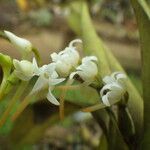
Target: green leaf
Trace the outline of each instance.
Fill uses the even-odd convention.
[[[90,55],[94,55],[98,57],[99,63],[98,61],[100,75],[103,77],[104,76],[110,73],[110,69],[108,65],[108,60],[106,59],[107,57],[105,53],[105,49],[103,45],[101,40],[98,37],[91,21],[90,18],[88,11],[87,4],[86,6],[84,2],[75,2],[70,5],[71,11],[70,15],[72,16],[68,17],[68,22],[70,26],[71,24],[72,29],[80,36],[83,41],[83,47],[85,54]],[[75,17],[75,18],[72,17],[76,16]],[[71,22],[70,20],[71,18]]]
[[[10,56],[2,54],[1,52],[0,55],[0,64],[3,70],[4,75],[3,75],[6,79],[10,73],[12,65],[12,58],[11,60]]]
[[[108,150],[108,145],[106,137],[103,133],[100,138],[100,142],[99,146],[97,150]]]
[[[0,66],[2,67],[3,73],[3,77],[0,87],[0,100],[1,100],[4,94],[7,83],[7,78],[9,77],[12,67],[12,59],[7,55],[3,55],[5,54],[0,53]]]
[[[84,107],[91,106],[96,104],[100,104],[101,100],[100,102],[100,98],[96,90],[88,86],[80,86],[79,88],[75,89],[68,89],[66,93],[65,99],[69,102],[73,104],[75,104],[81,107]],[[59,98],[62,92],[63,91],[59,89],[55,89],[54,92],[53,92],[56,97]]]
[[[78,14],[80,19],[76,25],[78,24],[78,27],[76,28],[80,27],[80,29],[77,33],[77,34],[80,33],[79,35],[82,37],[84,46],[84,52],[91,55],[92,54],[98,56],[99,61],[100,65],[99,70],[100,68],[100,74],[102,77],[107,74],[109,74],[109,72],[120,71],[124,72],[124,70],[120,64],[113,55],[110,50],[108,50],[96,33],[96,32],[93,25],[92,26],[91,18],[90,18],[87,5],[85,1],[79,2],[78,0],[78,7],[77,7],[80,11],[78,11],[78,13],[80,12],[80,15]],[[128,81],[127,88],[130,93],[129,94],[129,99],[128,104],[129,110],[133,119],[135,126],[136,133],[138,136],[141,135],[142,131],[143,119],[143,103],[142,99],[140,95],[134,86],[128,78]],[[73,8],[71,12],[72,13],[76,13],[77,11],[73,11]]]
[[[141,50],[142,60],[142,77],[143,89],[144,107],[144,137],[142,147],[143,150],[148,149],[150,149],[150,115],[149,117],[150,111],[150,20],[148,16],[150,15],[150,14],[148,11],[147,13],[144,11],[142,6],[136,0],[132,0],[132,5],[134,9],[138,25],[140,37]]]
[[[145,0],[138,0],[139,3],[145,12],[149,19],[150,21],[150,5],[149,7],[150,4]]]

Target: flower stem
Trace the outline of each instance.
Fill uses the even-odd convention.
[[[65,97],[67,90],[67,88],[64,88],[62,91],[61,95],[60,96],[60,100],[59,111],[60,119],[63,120],[65,115],[64,112],[64,105]],[[72,80],[68,80],[66,83],[66,87],[71,85],[72,84]]]
[[[107,106],[102,103],[101,103],[99,104],[98,104],[91,106],[81,109],[81,111],[86,112],[92,112],[97,110],[102,109],[106,107]]]
[[[0,90],[0,101],[1,101],[4,95],[4,92],[7,85],[6,79],[4,77],[1,83]]]
[[[67,90],[73,90],[77,89],[81,87],[81,85],[59,85],[61,86],[57,86],[56,89],[61,89],[62,90],[67,89],[65,90],[69,89]]]
[[[10,113],[12,109],[16,102],[20,97],[28,84],[28,82],[26,82],[22,81],[22,82],[19,86],[15,94],[10,102],[8,106],[2,115],[2,118],[0,120],[0,127],[2,127],[6,121],[8,116]]]
[[[31,101],[35,99],[36,95],[36,93],[32,94],[27,95],[21,103],[18,109],[13,115],[11,119],[13,121],[15,121],[23,111],[28,105]]]

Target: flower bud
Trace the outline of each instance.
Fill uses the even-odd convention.
[[[37,69],[34,63],[35,59],[33,59],[33,63],[32,63],[29,61],[25,60],[19,61],[15,59],[14,58],[13,62],[15,69],[15,71],[14,72],[17,77],[22,80],[26,81],[31,79],[35,74],[36,69]]]
[[[26,54],[30,53],[32,50],[32,46],[31,42],[25,39],[19,37],[12,33],[8,31],[4,31],[4,33],[5,33],[7,37],[10,41],[23,55]]]

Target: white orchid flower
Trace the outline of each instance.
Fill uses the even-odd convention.
[[[55,70],[56,65],[54,63],[50,63],[52,64],[45,65],[41,67],[36,71],[36,75],[40,76],[39,77],[34,86],[32,92],[31,90],[31,94],[40,90],[45,87],[48,87],[49,91],[48,90],[47,98],[52,104],[59,105],[59,103],[56,98],[55,98],[51,92],[53,90],[54,86],[64,81],[66,79],[64,78],[58,78],[58,75],[56,71]]]
[[[88,57],[84,57],[82,60],[82,64],[76,68],[77,71],[71,73],[70,75],[70,79],[71,79],[77,74],[86,82],[92,83],[90,82],[94,81],[95,77],[97,76],[98,72],[97,64],[94,62],[97,61],[97,57],[93,56],[86,56]]]
[[[12,44],[24,55],[29,54],[32,50],[32,46],[31,42],[23,38],[21,38],[12,33],[8,31],[4,31],[5,34]]]
[[[33,62],[32,62],[25,60],[17,61],[19,60],[14,59],[13,62],[15,68],[14,72],[16,76],[20,79],[24,81],[28,81],[29,80],[34,76],[36,71],[37,71],[38,67],[37,69],[36,59],[34,58],[33,57]]]
[[[67,47],[62,51],[57,54],[58,53],[52,53],[51,56],[52,60],[56,65],[56,70],[60,76],[65,77],[66,77],[70,74],[71,70],[77,66],[80,58],[79,55],[78,51],[77,51],[75,46],[72,44],[77,43],[81,43],[83,42],[79,39],[76,39],[70,42],[68,47]]]
[[[123,97],[126,91],[127,91],[126,86],[126,82],[127,78],[126,75],[120,72],[114,72],[111,76],[107,76],[103,78],[103,80],[105,84],[103,88],[101,89],[100,94],[102,98],[103,103],[107,106],[110,106],[120,101]]]
[[[121,100],[121,99],[124,95],[126,91],[123,87],[118,84],[114,82],[115,83],[107,84],[101,89],[100,94],[102,98],[103,103],[107,106],[110,106],[116,103]]]

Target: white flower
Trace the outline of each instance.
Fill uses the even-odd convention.
[[[110,106],[116,103],[121,100],[121,99],[124,95],[126,91],[124,88],[123,88],[118,84],[114,82],[115,83],[107,84],[101,89],[100,94],[102,98],[103,103],[107,106]]]
[[[34,93],[39,91],[40,90],[45,87],[48,87],[48,91],[47,98],[50,102],[56,105],[59,105],[59,103],[56,98],[55,98],[51,92],[53,90],[54,86],[64,81],[66,79],[64,78],[58,78],[58,75],[56,71],[55,70],[56,65],[57,64],[53,63],[46,65],[41,66],[43,67],[38,67],[37,63],[35,58],[33,58],[33,62],[32,63],[29,61],[25,60],[19,61],[15,59],[13,61],[13,65],[14,63],[15,70],[14,72],[17,77],[22,80],[26,81],[30,80],[34,75],[39,76],[30,94],[34,94]]]
[[[15,68],[14,72],[17,77],[22,80],[25,81],[29,80],[34,76],[37,69],[36,61],[34,57],[33,60],[32,64],[30,61],[24,60],[19,61],[15,59],[14,58],[13,63]]]
[[[111,76],[105,76],[103,80],[105,84],[102,89],[101,88],[100,94],[102,98],[103,103],[107,106],[110,106],[116,103],[122,99],[126,91],[127,91],[126,86],[126,81],[127,79],[125,74],[118,72],[113,73]]]
[[[25,39],[19,37],[12,33],[8,31],[4,31],[4,32],[10,41],[22,54],[29,53],[32,51],[32,46],[31,42]]]
[[[97,57],[93,56],[87,56],[89,57],[84,57],[82,60],[82,64],[76,68],[77,71],[76,72],[72,72],[70,75],[70,79],[71,79],[75,76],[74,75],[78,74],[83,80],[89,82],[89,83],[93,81],[97,75],[98,74],[98,70],[97,65],[94,61],[97,61]]]
[[[75,46],[72,45],[75,43],[81,43],[83,42],[79,39],[75,39],[77,40],[74,40],[70,42],[68,47],[64,48],[66,49],[62,51],[57,54],[58,53],[52,53],[51,56],[52,60],[56,65],[56,70],[60,76],[65,77],[66,77],[70,74],[71,70],[77,66],[79,61],[79,57],[80,59],[79,55],[78,51],[77,51]]]
[[[40,76],[39,77],[34,86],[32,92],[31,90],[31,94],[38,91],[39,90],[40,90],[45,87],[48,87],[49,91],[48,89],[47,99],[52,103],[56,105],[59,105],[59,103],[56,98],[55,98],[51,92],[53,90],[54,86],[64,81],[66,79],[64,78],[58,78],[58,75],[56,71],[55,72],[55,67],[56,67],[54,63],[50,63],[52,64],[45,65],[41,67],[36,71],[36,75]]]

